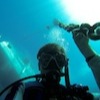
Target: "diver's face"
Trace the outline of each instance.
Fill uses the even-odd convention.
[[[59,52],[54,52],[56,53],[42,53],[39,59],[39,62],[40,66],[39,64],[41,73],[46,73],[54,71],[61,72],[63,68],[63,66],[64,66],[66,62],[66,58],[64,54]]]

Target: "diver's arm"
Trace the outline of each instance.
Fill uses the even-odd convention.
[[[73,38],[75,42],[75,43],[79,49],[81,53],[82,53],[86,60],[93,73],[99,88],[100,88],[100,56],[96,54],[90,46],[89,44],[89,40],[88,36],[85,35],[87,34],[85,34],[78,30],[81,30],[79,29],[75,29],[74,31],[73,29],[72,36],[73,34]]]
[[[91,69],[93,73],[99,88],[100,90],[100,56],[96,55],[92,58],[92,59],[87,62]]]

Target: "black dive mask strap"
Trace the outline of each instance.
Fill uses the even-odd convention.
[[[66,87],[70,87],[70,82],[69,75],[68,62],[66,62],[65,69],[65,83]]]

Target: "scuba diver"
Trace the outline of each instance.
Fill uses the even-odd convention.
[[[5,99],[6,100],[16,100],[13,98],[15,98],[17,94],[21,94],[21,99],[17,99],[20,100],[95,100],[92,98],[94,98],[92,94],[89,91],[89,90],[88,86],[84,86],[76,84],[71,85],[69,78],[68,69],[68,59],[65,52],[64,48],[57,44],[53,43],[49,43],[40,48],[40,49],[37,55],[39,70],[40,70],[40,74],[36,76],[36,81],[20,82],[16,84],[13,86],[12,87],[10,91],[7,95]],[[65,77],[65,79],[66,85],[63,85],[60,83],[61,77]]]
[[[90,39],[95,41],[100,40],[100,22],[96,23],[93,25],[92,26],[87,23],[84,23],[80,25],[73,24],[65,25],[59,21],[57,20],[55,20],[55,24],[64,29],[68,32],[71,32],[75,43],[79,49],[81,53],[82,53],[85,58],[87,63],[91,69],[95,78],[97,84],[100,90],[100,57],[92,48],[89,43],[89,41]]]

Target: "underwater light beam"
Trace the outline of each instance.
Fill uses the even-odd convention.
[[[98,0],[61,0],[61,5],[63,10],[65,14],[68,14],[66,15],[70,17],[69,18],[70,22],[74,22],[83,23],[81,22],[86,23],[90,23],[92,25],[95,23],[100,21],[100,9],[99,11],[100,7],[100,1]]]

